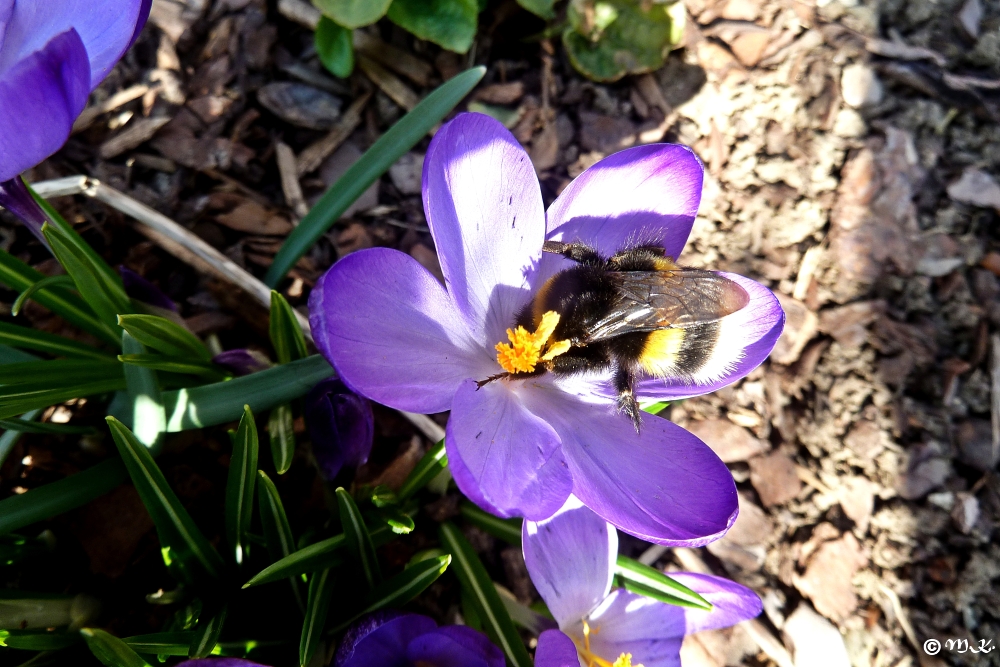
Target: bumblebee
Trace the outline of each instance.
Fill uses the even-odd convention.
[[[512,344],[497,344],[498,360],[505,372],[480,382],[479,386],[501,378],[523,379],[548,372],[562,376],[594,371],[611,372],[619,411],[628,417],[639,432],[642,417],[634,394],[635,382],[643,376],[707,383],[720,377],[736,357],[732,350],[720,350],[721,319],[744,308],[750,300],[746,291],[734,281],[709,271],[677,266],[660,245],[642,245],[626,248],[607,258],[581,242],[545,242],[542,251],[559,254],[577,263],[549,278],[517,316],[516,328],[507,332]],[[519,354],[527,348],[534,354]]]

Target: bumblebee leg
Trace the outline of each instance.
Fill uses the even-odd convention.
[[[629,417],[632,422],[637,433],[640,433],[641,421],[641,413],[637,402],[635,398],[633,389],[635,377],[631,369],[624,366],[619,366],[614,377],[614,385],[618,395],[617,403],[619,412]]]
[[[596,263],[603,264],[604,260],[595,249],[579,242],[569,243],[550,241],[543,242],[543,252],[548,252],[554,254],[559,254],[572,260],[579,263]]]
[[[497,380],[505,378],[511,375],[510,373],[504,372],[489,377],[485,379],[480,381],[476,381],[477,391],[485,385]]]

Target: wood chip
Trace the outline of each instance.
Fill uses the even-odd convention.
[[[965,169],[959,179],[947,186],[947,193],[952,200],[981,207],[992,208],[1000,212],[1000,186],[990,174],[975,168],[970,167]]]
[[[305,202],[301,186],[298,179],[297,162],[293,150],[286,143],[278,141],[275,147],[276,160],[280,175],[282,188],[286,203],[300,219],[308,213],[308,207]]]
[[[377,37],[363,30],[354,30],[353,35],[353,44],[356,51],[401,75],[405,76],[415,83],[422,87],[427,87],[434,72],[433,66],[408,52],[386,43]]]
[[[407,111],[411,111],[420,101],[419,96],[410,89],[397,77],[373,60],[358,53],[357,64],[360,70],[384,93],[397,104]]]
[[[144,143],[153,137],[159,129],[168,123],[172,119],[165,117],[157,118],[142,118],[133,122],[123,131],[102,144],[98,152],[100,158],[105,160],[113,158]]]
[[[1000,458],[1000,334],[992,334],[991,339],[990,371],[991,375],[991,414],[992,436],[993,460]]]
[[[145,84],[138,84],[117,92],[98,104],[87,107],[80,115],[74,123],[72,129],[73,135],[89,127],[99,116],[114,110],[125,104],[141,97],[150,90],[150,86]]]
[[[372,96],[372,92],[366,92],[350,105],[327,135],[310,145],[299,154],[297,162],[297,173],[300,177],[313,171],[348,138],[361,122],[363,109]]]
[[[302,0],[278,0],[278,11],[282,16],[311,30],[315,31],[322,15],[319,9],[309,3]]]
[[[984,15],[984,11],[980,0],[966,0],[958,14],[958,23],[969,38],[973,40],[978,39],[980,31],[980,23]]]

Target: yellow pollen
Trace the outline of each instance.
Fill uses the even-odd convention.
[[[557,341],[547,344],[560,320],[559,314],[553,311],[545,312],[535,332],[530,332],[520,325],[515,329],[506,329],[510,343],[499,343],[495,346],[498,362],[505,371],[512,374],[534,372],[539,361],[548,361],[570,349],[571,343],[567,340]]]
[[[613,664],[613,667],[644,667],[641,665],[632,665],[632,653],[622,653],[618,658]]]
[[[591,634],[598,634],[599,628],[591,628],[587,621],[583,619],[583,639],[582,646],[575,640],[578,652],[586,667],[644,667],[640,664],[632,665],[632,653],[621,653],[613,663],[593,653],[591,649],[590,640]]]

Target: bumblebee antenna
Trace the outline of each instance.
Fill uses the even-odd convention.
[[[484,380],[476,381],[477,391],[487,384],[488,384],[494,381],[508,377],[511,373],[505,372],[503,373],[497,374],[489,377]]]

